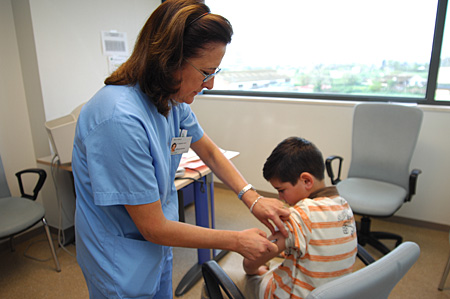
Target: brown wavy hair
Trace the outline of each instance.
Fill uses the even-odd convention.
[[[217,43],[230,44],[233,32],[232,27],[228,20],[219,15],[211,14],[209,7],[197,0],[167,0],[158,7],[151,15],[141,30],[130,58],[105,80],[105,85],[134,85],[138,83],[141,89],[156,106],[160,114],[167,116],[170,110],[169,102],[172,101],[170,97],[179,91],[181,80],[175,77],[175,72],[181,68],[184,59],[195,57],[211,43]]]

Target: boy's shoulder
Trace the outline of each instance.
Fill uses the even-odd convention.
[[[348,204],[344,198],[340,196],[335,186],[330,187],[326,187],[317,191],[312,193],[310,197],[302,199],[294,205],[289,207],[291,211],[295,211],[299,212],[301,210],[324,210],[324,206],[331,206],[342,205],[347,206]]]
[[[339,196],[339,193],[336,187],[337,186],[328,186],[330,187],[325,187],[315,191],[310,194],[309,198],[312,199],[320,198],[325,197],[334,197]]]

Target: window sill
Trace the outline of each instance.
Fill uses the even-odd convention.
[[[326,106],[330,106],[349,107],[354,106],[360,102],[356,101],[334,100],[313,99],[272,97],[254,96],[221,95],[203,94],[196,96],[196,99],[201,100],[213,100],[240,101],[254,102],[275,103],[298,103],[304,105],[314,105],[318,106],[322,105]],[[450,106],[438,105],[431,105],[410,103],[398,102],[397,103],[408,105],[418,105],[422,110],[426,111],[441,112],[445,112],[450,113]]]

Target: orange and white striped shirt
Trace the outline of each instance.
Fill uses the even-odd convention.
[[[311,194],[312,199],[305,199],[290,208],[291,212],[290,219],[284,222],[290,236],[286,240],[285,259],[281,265],[273,271],[264,292],[264,298],[304,298],[315,288],[339,277],[351,273],[354,264],[357,251],[357,241],[355,220],[351,209],[345,199],[340,197],[335,187],[328,187]]]

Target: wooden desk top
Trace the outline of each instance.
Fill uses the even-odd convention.
[[[185,163],[181,162],[180,166],[186,167],[185,175],[181,178],[175,180],[175,185],[177,190],[183,188],[193,182],[191,179],[198,179],[212,172],[207,166],[203,164],[201,160],[199,159]],[[52,156],[45,157],[36,159],[38,163],[49,166],[52,166]],[[225,156],[230,160],[235,157],[239,155],[239,152],[231,151],[224,151]],[[72,168],[71,163],[66,163],[64,164],[58,165],[59,168],[67,171],[72,172]],[[194,170],[188,169],[191,165]]]
[[[44,164],[42,165],[52,166],[52,162],[53,156],[48,156],[46,157],[38,158],[37,161],[37,163]],[[71,172],[72,172],[72,168],[71,163],[64,163],[66,164],[62,164],[58,165],[58,168]]]

